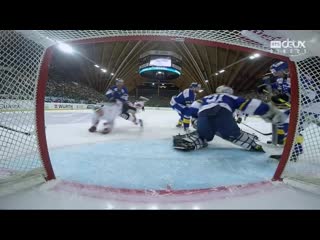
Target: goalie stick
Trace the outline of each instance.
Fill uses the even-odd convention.
[[[31,134],[30,132],[25,132],[14,129],[6,126],[0,125],[0,127],[5,129],[19,133],[24,134],[28,136],[32,135]]]
[[[272,131],[271,133],[263,133],[253,128],[246,124],[241,122],[241,124],[242,124],[251,129],[257,132],[258,133],[263,135],[266,136],[272,135]]]
[[[280,161],[282,156],[283,155],[278,154],[280,155],[270,155],[269,158],[274,159],[278,161]],[[291,162],[297,162],[297,156],[293,155],[290,159]]]

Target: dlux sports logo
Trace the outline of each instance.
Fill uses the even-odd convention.
[[[270,41],[270,46],[272,54],[273,53],[280,53],[289,55],[294,56],[292,55],[297,55],[306,54],[307,52],[306,46],[305,45],[306,41],[300,41],[290,40],[288,39],[284,41]]]

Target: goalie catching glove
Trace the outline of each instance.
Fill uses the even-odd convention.
[[[282,112],[276,108],[271,104],[269,102],[269,111],[263,115],[260,116],[267,122],[270,122],[274,124],[280,124],[285,122],[287,118],[287,115]]]
[[[194,131],[194,132],[181,135],[180,134],[173,137],[173,145],[175,149],[183,150],[186,151],[197,150],[201,148],[207,147],[208,145],[206,141],[201,139],[198,134],[197,131]]]

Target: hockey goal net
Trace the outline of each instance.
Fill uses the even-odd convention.
[[[49,65],[52,48],[59,42],[66,42],[75,44],[114,41],[160,41],[181,41],[253,52],[257,52],[289,62],[292,88],[292,106],[290,120],[289,133],[281,161],[273,179],[279,179],[285,177],[293,177],[313,182],[317,182],[320,176],[320,134],[319,119],[320,100],[316,101],[316,96],[310,104],[310,99],[305,98],[306,91],[319,93],[320,75],[320,57],[309,48],[306,52],[293,58],[287,53],[272,53],[270,47],[270,40],[279,40],[288,38],[283,35],[276,36],[280,31],[247,31],[214,30],[210,31],[198,30],[163,30],[159,31],[147,30],[136,30],[124,31],[120,30],[90,31],[61,30],[47,31],[38,30],[36,31],[0,31],[0,189],[2,185],[20,182],[26,183],[26,179],[31,179],[31,185],[40,182],[44,179],[49,180],[55,178],[49,156],[46,141],[44,121],[44,98]],[[296,162],[290,161],[295,153],[295,141],[301,134],[304,139],[303,145],[304,151]],[[295,34],[291,40],[306,40],[303,35]],[[313,80],[307,84],[301,80],[305,74]],[[313,47],[319,48],[319,42],[313,41]],[[288,33],[290,38],[290,31],[282,31]],[[320,34],[312,31],[315,35]]]

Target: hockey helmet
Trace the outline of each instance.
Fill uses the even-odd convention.
[[[270,72],[273,74],[279,72],[286,72],[288,68],[288,64],[286,62],[280,61],[279,62],[272,64],[270,68]]]
[[[196,88],[200,89],[201,88],[201,84],[194,82],[192,84],[191,82],[190,88]]]
[[[216,88],[216,93],[222,93],[233,94],[233,92],[234,92],[232,88],[225,85],[222,85]]]
[[[119,84],[124,84],[124,80],[119,78],[117,80],[116,78],[116,82],[117,86]]]

